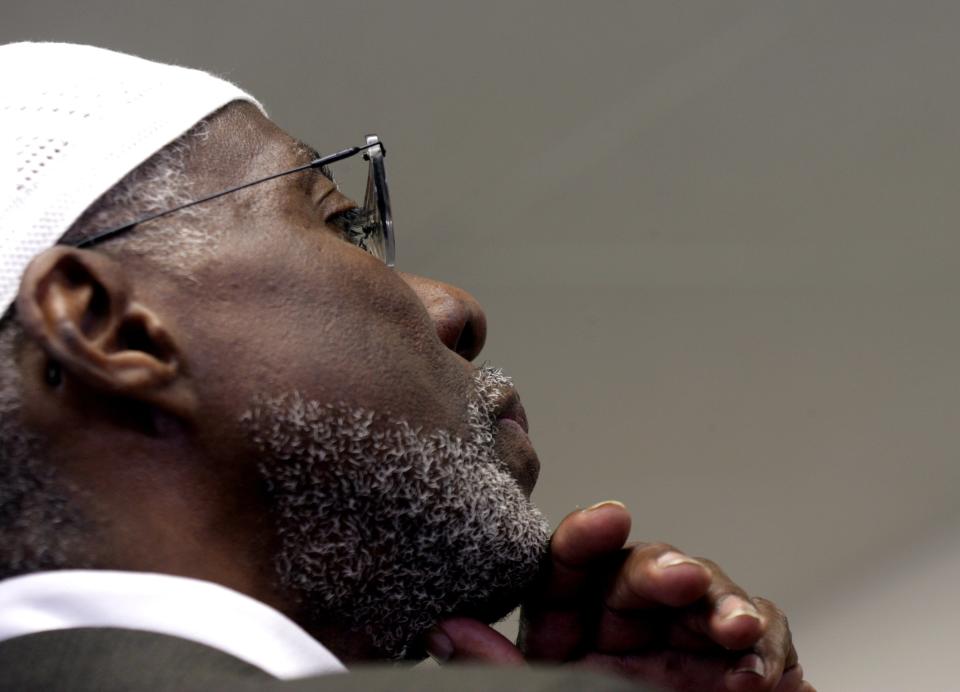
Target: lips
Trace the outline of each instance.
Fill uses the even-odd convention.
[[[527,497],[531,495],[539,474],[540,466],[539,460],[528,435],[528,420],[516,390],[510,389],[497,408],[495,415],[497,431],[494,444],[498,455]]]
[[[515,422],[523,429],[524,433],[529,433],[529,426],[526,413],[520,401],[519,396],[515,390],[510,390],[508,395],[498,408],[495,418],[499,421],[503,420],[507,420]]]

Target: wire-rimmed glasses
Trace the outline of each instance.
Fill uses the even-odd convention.
[[[217,198],[281,177],[314,168],[322,169],[332,164],[362,153],[369,164],[364,198],[361,206],[342,214],[342,225],[348,240],[377,257],[391,267],[395,267],[395,241],[392,216],[384,163],[385,150],[377,135],[367,135],[365,145],[350,148],[317,158],[306,164],[233,187],[172,208],[149,214],[127,223],[94,233],[71,244],[77,247],[89,247],[129,231],[138,225]]]

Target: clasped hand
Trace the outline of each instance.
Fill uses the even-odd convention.
[[[464,617],[441,621],[428,638],[428,649],[440,661],[471,662],[512,665],[536,662],[582,665],[613,672],[666,689],[710,692],[815,692],[803,675],[784,614],[770,601],[750,596],[711,561],[687,556],[676,548],[662,543],[627,544],[631,521],[629,512],[620,503],[608,502],[569,515],[560,523],[551,540],[548,558],[541,575],[522,607],[519,639],[516,645],[484,623]]]

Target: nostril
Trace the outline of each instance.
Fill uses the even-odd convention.
[[[467,360],[472,361],[478,356],[484,347],[486,338],[486,321],[485,316],[479,305],[474,302],[474,306],[467,304],[466,315],[454,347],[455,352]]]
[[[476,347],[477,343],[477,336],[476,331],[471,321],[467,321],[464,325],[457,339],[453,350],[467,360],[472,360],[480,352]]]

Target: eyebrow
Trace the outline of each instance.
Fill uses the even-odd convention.
[[[308,160],[304,163],[318,159],[322,157],[321,153],[311,146],[301,140],[296,139],[294,144],[297,154]],[[318,170],[321,174],[335,184],[337,184],[335,179],[328,166],[323,166]]]
[[[321,154],[315,149],[301,140],[297,139],[295,142],[295,146],[297,153],[305,157],[309,157],[310,160],[321,158]]]

